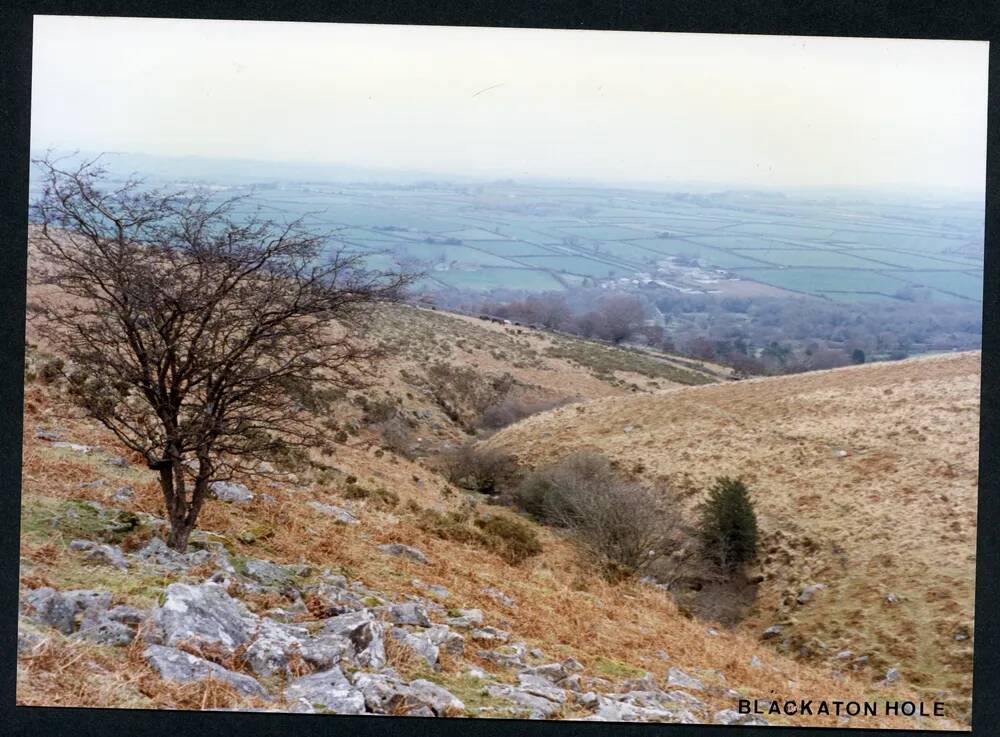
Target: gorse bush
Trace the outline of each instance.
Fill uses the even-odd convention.
[[[742,480],[720,476],[709,490],[707,499],[702,505],[699,535],[705,556],[723,570],[732,572],[741,564],[753,559],[757,552],[758,529],[756,516],[747,486]]]

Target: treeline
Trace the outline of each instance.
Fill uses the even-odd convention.
[[[487,295],[452,293],[434,295],[441,306],[616,343],[640,344],[674,354],[726,364],[748,375],[772,375],[832,368],[878,360],[895,360],[926,352],[977,349],[981,347],[982,305],[972,301],[936,301],[925,299],[889,299],[842,302],[811,297],[738,297],[681,294],[670,290],[643,288],[628,291],[587,288],[538,294],[526,294],[508,290]]]

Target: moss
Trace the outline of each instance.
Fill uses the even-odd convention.
[[[625,663],[607,658],[603,657],[598,657],[593,664],[593,670],[597,673],[611,679],[618,680],[627,678],[640,677],[645,676],[645,671]]]

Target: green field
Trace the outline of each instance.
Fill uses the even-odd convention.
[[[260,215],[282,220],[304,217],[307,226],[338,231],[335,237],[354,249],[375,251],[369,262],[379,268],[391,268],[400,261],[418,265],[428,273],[426,284],[481,291],[499,287],[544,291],[643,273],[668,282],[698,268],[727,271],[728,278],[748,279],[799,292],[840,299],[868,299],[874,294],[892,295],[911,285],[927,285],[939,299],[982,299],[983,211],[976,203],[829,202],[813,198],[731,195],[707,195],[578,186],[529,185],[506,182],[476,185],[393,185],[314,183],[259,189],[237,207],[241,215],[260,207]],[[692,263],[665,263],[669,256],[694,258]],[[703,282],[693,279],[679,285],[697,291]],[[222,190],[219,198],[231,196],[234,191]]]

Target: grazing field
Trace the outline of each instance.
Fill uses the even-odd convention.
[[[982,301],[983,211],[981,203],[841,200],[733,192],[699,195],[662,191],[503,182],[475,184],[385,184],[318,182],[266,182],[256,186],[214,183],[219,198],[248,194],[238,207],[239,216],[256,212],[280,220],[304,217],[309,225],[328,230],[349,249],[374,251],[368,263],[382,269],[401,263],[428,273],[423,285],[430,288],[487,291],[501,287],[538,292],[590,284],[650,280],[688,292],[745,294],[754,289],[785,290],[838,300],[905,298],[917,287],[930,299]]]

